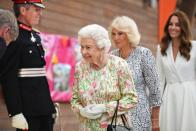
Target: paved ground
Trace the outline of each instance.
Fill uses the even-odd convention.
[[[70,107],[70,104],[60,104],[60,116],[58,118],[54,128],[54,131],[78,131],[78,122]],[[11,128],[9,118],[7,116],[5,105],[0,102],[0,131],[15,131],[15,129]]]
[[[73,113],[71,109],[70,104],[60,104],[60,117],[58,119],[56,124],[55,125],[55,131],[78,131],[78,121]]]
[[[71,109],[70,104],[60,104],[60,115],[58,119],[57,118],[57,123],[55,124],[54,131],[78,131],[78,121],[75,116]],[[7,116],[5,105],[0,102],[0,131],[14,131],[16,130],[10,127],[10,122],[8,117]],[[154,120],[155,123],[153,125],[153,131],[158,131],[157,124],[157,120]]]

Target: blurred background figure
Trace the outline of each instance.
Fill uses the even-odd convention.
[[[157,68],[158,66],[160,76],[163,102],[160,109],[160,131],[196,131],[195,119],[196,121],[196,111],[195,113],[196,107],[196,67],[196,41],[192,41],[190,25],[188,17],[181,11],[176,11],[170,15],[166,23],[164,30],[164,35],[158,48],[157,57]]]
[[[148,49],[137,45],[140,43],[140,34],[137,26],[133,19],[130,18],[126,16],[119,16],[121,17],[116,17],[112,22],[109,28],[109,33],[111,38],[114,45],[117,49],[112,51],[111,54],[113,54],[122,58],[126,60],[129,66],[129,70],[133,73],[133,78],[138,96],[138,102],[136,108],[132,111],[130,110],[129,118],[134,120],[133,121],[133,127],[134,131],[151,131],[151,109],[153,109],[161,104],[160,93],[160,85],[157,72],[155,63],[155,59],[152,54],[152,52]],[[149,95],[148,93],[147,91],[149,91]]]
[[[71,66],[67,64],[63,64],[59,63],[59,64],[54,65],[53,69],[54,71],[54,90],[61,91],[68,91],[69,89],[69,82]]]
[[[118,114],[125,114],[125,117],[127,117],[127,111],[135,106],[137,102],[137,98],[135,90],[131,72],[128,68],[127,62],[118,57],[108,54],[111,44],[109,38],[108,33],[104,27],[95,24],[91,24],[93,25],[88,25],[80,29],[78,33],[78,39],[81,47],[81,51],[83,59],[76,65],[75,72],[75,78],[73,90],[72,107],[73,110],[78,117],[80,121],[80,131],[106,131],[107,125],[111,123],[111,119],[114,113],[117,104],[117,100],[119,100],[119,105]],[[117,119],[117,124],[123,124],[120,116]],[[133,125],[131,121],[127,121],[129,126]]]
[[[16,40],[16,39],[18,36],[18,27],[17,22],[15,16],[12,14],[13,13],[7,10],[0,9],[0,58],[2,57],[7,47],[10,43],[12,41]]]

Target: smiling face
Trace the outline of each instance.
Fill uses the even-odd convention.
[[[86,61],[91,64],[97,64],[95,63],[99,62],[101,55],[101,54],[103,50],[97,47],[97,46],[94,40],[90,38],[82,38],[80,43],[81,47],[81,52],[84,59]]]
[[[26,24],[30,26],[33,26],[39,24],[39,21],[42,14],[42,8],[39,7],[34,5],[31,5],[27,7],[21,7],[21,15],[22,15],[24,19],[23,23],[24,21],[24,24]]]
[[[113,27],[111,34],[112,39],[116,47],[120,49],[121,48],[123,48],[129,46],[129,41],[126,33],[125,33],[114,28]]]
[[[181,33],[181,29],[178,17],[176,16],[172,16],[169,23],[168,30],[170,37],[173,39],[179,38],[179,37]]]

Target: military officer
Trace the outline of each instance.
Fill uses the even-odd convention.
[[[44,52],[39,34],[39,32],[35,31],[32,27],[38,24],[42,13],[42,9],[45,8],[41,0],[13,0],[14,4],[14,11],[18,21],[19,31],[19,35],[17,39],[8,46],[3,58],[2,62],[3,68],[8,67],[10,69],[3,72],[4,76],[2,80],[2,84],[5,101],[9,115],[11,119],[11,125],[18,131],[26,130],[33,131],[53,131],[54,117],[55,112],[56,114],[55,108],[50,95],[48,83],[46,78],[45,67]]]

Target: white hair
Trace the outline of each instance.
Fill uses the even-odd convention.
[[[79,30],[78,35],[78,40],[80,44],[82,38],[90,38],[94,40],[95,40],[95,42],[98,48],[104,48],[105,52],[109,52],[111,46],[111,42],[109,38],[109,36],[107,30],[103,27],[99,25],[95,24],[93,24],[85,26]]]
[[[10,34],[11,38],[13,41],[17,39],[18,35],[19,34],[17,21],[14,15],[11,11],[2,9],[0,9],[0,28],[3,28],[1,27],[6,26],[10,27]]]
[[[140,37],[141,37],[137,26],[134,20],[126,16],[119,16],[115,18],[112,22],[109,28],[110,35],[111,37],[112,29],[114,28],[127,34],[128,39],[131,45],[132,43],[132,46],[136,46],[138,45],[140,41]]]

